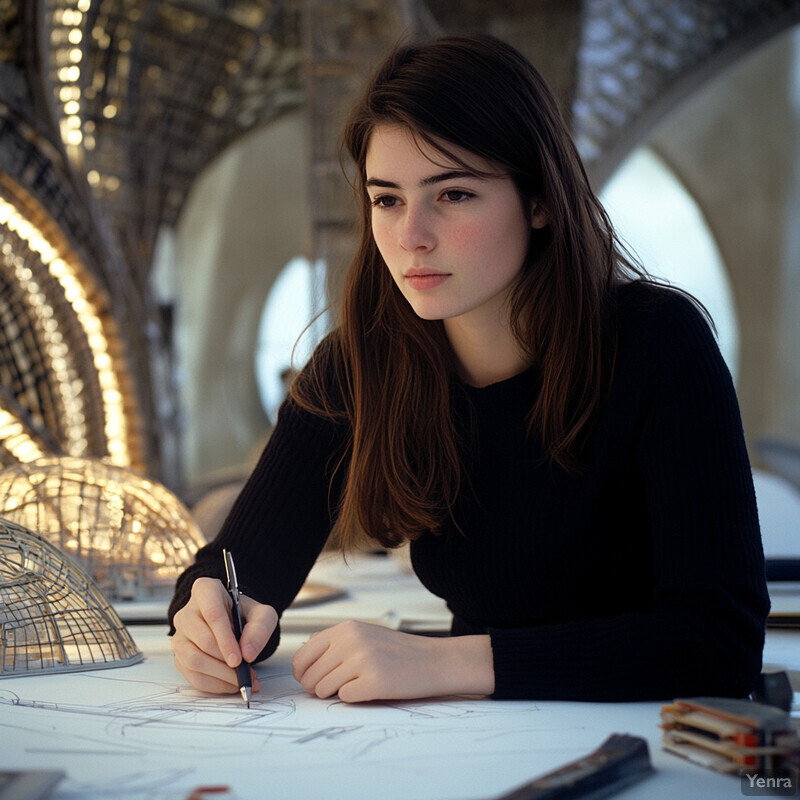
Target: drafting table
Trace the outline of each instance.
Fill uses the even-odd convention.
[[[51,796],[57,800],[185,800],[197,786],[228,785],[234,792],[224,800],[300,800],[311,797],[339,800],[472,800],[492,798],[597,748],[612,732],[645,736],[657,774],[617,795],[622,800],[697,797],[711,800],[741,796],[739,779],[702,769],[660,749],[659,703],[601,704],[507,701],[467,698],[351,705],[309,697],[291,677],[290,657],[314,625],[331,623],[339,614],[375,619],[396,627],[431,629],[442,623],[443,607],[388,557],[356,561],[349,571],[348,596],[322,606],[291,610],[286,621],[289,628],[276,655],[258,668],[262,688],[247,711],[239,695],[211,697],[192,690],[175,670],[164,624],[129,626],[145,658],[141,663],[124,668],[0,680],[0,769],[62,768],[68,774]],[[781,630],[769,632],[764,662],[778,668],[800,669],[800,631]],[[345,577],[342,565],[323,567],[312,576],[331,579]]]

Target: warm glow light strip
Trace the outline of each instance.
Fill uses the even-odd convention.
[[[94,305],[88,298],[76,270],[32,223],[11,203],[0,196],[0,225],[5,225],[25,241],[30,249],[38,254],[52,276],[58,280],[86,335],[102,392],[106,441],[111,462],[123,466],[131,464],[123,397],[101,320]],[[54,370],[63,372],[62,378],[68,378],[65,345],[57,328],[52,319],[52,310],[44,301],[44,297],[28,268],[20,265],[17,277],[30,293],[41,297],[41,301],[34,304],[41,315],[41,327],[48,340],[48,347]],[[71,390],[72,381],[59,379],[67,413],[67,434],[77,450],[73,455],[82,455],[81,441],[85,423],[79,391]]]
[[[79,153],[84,141],[83,121],[81,116],[82,104],[81,81],[83,56],[84,16],[91,6],[91,0],[73,0],[52,11],[53,28],[50,35],[52,56],[56,66],[55,77],[60,86],[58,97],[62,114],[60,122],[60,130],[63,141],[72,153]]]
[[[49,368],[57,379],[57,384],[63,407],[64,434],[67,440],[64,444],[66,451],[75,455],[85,453],[88,444],[86,436],[86,419],[79,377],[69,363],[67,346],[53,318],[53,310],[32,271],[19,259],[14,268],[18,285],[27,295],[29,313],[35,320],[39,335],[44,341],[44,349],[49,361]],[[9,229],[14,230],[14,219],[5,220],[4,208],[0,204],[0,223],[5,221]]]
[[[0,441],[5,449],[9,451],[19,462],[26,463],[42,457],[44,454],[34,441],[25,433],[22,423],[8,411],[0,408]]]

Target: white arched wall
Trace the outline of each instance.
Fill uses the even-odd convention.
[[[800,40],[798,28],[781,35],[745,57],[704,86],[659,124],[648,142],[685,185],[699,205],[719,247],[731,284],[739,325],[739,364],[737,389],[752,461],[760,463],[758,443],[764,436],[800,444],[800,261],[800,227],[796,222],[800,184],[800,84],[796,77]]]
[[[286,115],[238,141],[211,164],[196,181],[184,207],[176,230],[177,294],[176,346],[179,360],[181,404],[183,414],[182,459],[185,484],[189,487],[219,478],[249,462],[266,435],[269,423],[261,404],[254,369],[260,315],[272,283],[287,262],[306,251],[309,226],[305,118],[301,110]]]
[[[650,275],[691,293],[705,308],[713,322],[720,349],[735,380],[738,374],[738,349],[739,327],[729,279],[717,245],[697,203],[668,167],[649,147],[636,148],[620,166],[604,187],[600,197],[621,239]]]

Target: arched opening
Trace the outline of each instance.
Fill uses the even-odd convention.
[[[739,330],[733,293],[721,254],[698,204],[661,158],[649,147],[640,147],[629,156],[605,186],[601,198],[621,238],[651,275],[689,292],[707,308],[714,322],[721,351],[735,380],[738,370]]]
[[[321,313],[320,309],[323,302],[325,275],[322,265],[314,265],[302,257],[295,257],[288,262],[276,279],[267,297],[260,319],[255,359],[255,373],[262,405],[271,423],[275,424],[279,406],[285,395],[288,380],[292,372],[301,369],[326,330],[327,313]]]

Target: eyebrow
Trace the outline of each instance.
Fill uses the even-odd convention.
[[[479,175],[473,172],[466,170],[452,170],[445,172],[436,174],[422,179],[419,183],[420,187],[425,187],[438,183],[455,179],[465,178],[480,179]],[[365,188],[374,187],[400,189],[400,185],[392,181],[383,180],[378,178],[370,178],[365,181]]]

